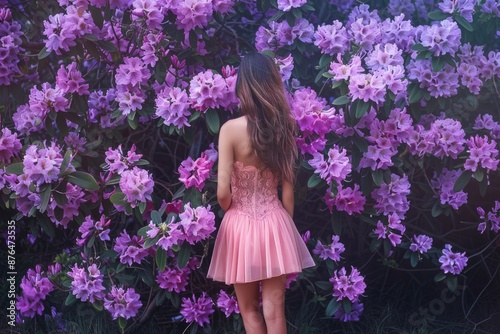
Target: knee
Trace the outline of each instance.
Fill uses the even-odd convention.
[[[275,322],[273,321],[284,319],[285,315],[284,304],[284,298],[277,295],[275,299],[269,299],[263,302],[263,313],[266,323],[271,322]]]

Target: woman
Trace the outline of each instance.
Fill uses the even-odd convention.
[[[236,94],[240,100],[242,116],[225,123],[220,129],[217,196],[221,208],[226,211],[216,240],[208,277],[234,285],[239,307],[247,333],[286,333],[284,302],[286,278],[287,274],[300,272],[304,268],[314,266],[314,262],[293,222],[294,198],[293,188],[294,176],[294,166],[297,155],[297,149],[294,138],[295,121],[291,116],[285,95],[284,87],[276,65],[270,57],[259,53],[245,55],[240,64],[236,86]],[[282,199],[278,198],[277,185],[281,185]],[[262,290],[262,313],[260,309],[260,285]]]

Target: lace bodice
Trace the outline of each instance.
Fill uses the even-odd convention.
[[[231,182],[232,200],[231,209],[236,210],[253,218],[258,219],[262,219],[270,211],[275,209],[281,205],[277,192],[278,182],[270,170],[261,170],[253,166],[244,166],[241,162],[237,161],[234,165],[233,171],[231,177]]]

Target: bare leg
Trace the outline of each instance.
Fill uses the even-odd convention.
[[[244,283],[234,284],[234,288],[236,293],[239,308],[242,316],[246,334],[266,334],[266,326],[262,315],[259,308],[259,282],[252,282],[250,283]]]
[[[269,333],[278,334],[286,334],[286,330],[285,309],[284,305],[285,297],[285,293],[286,275],[275,277],[268,279],[262,281],[262,293],[263,311],[268,334]]]

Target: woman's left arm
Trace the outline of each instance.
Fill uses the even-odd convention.
[[[293,219],[294,205],[294,192],[293,185],[289,182],[285,180],[283,180],[282,185],[282,200],[283,206],[288,213]]]
[[[234,156],[231,137],[230,120],[221,126],[219,137],[219,149],[218,166],[217,189],[217,198],[220,206],[224,211],[228,210],[231,204],[231,196],[230,183],[234,160]]]

